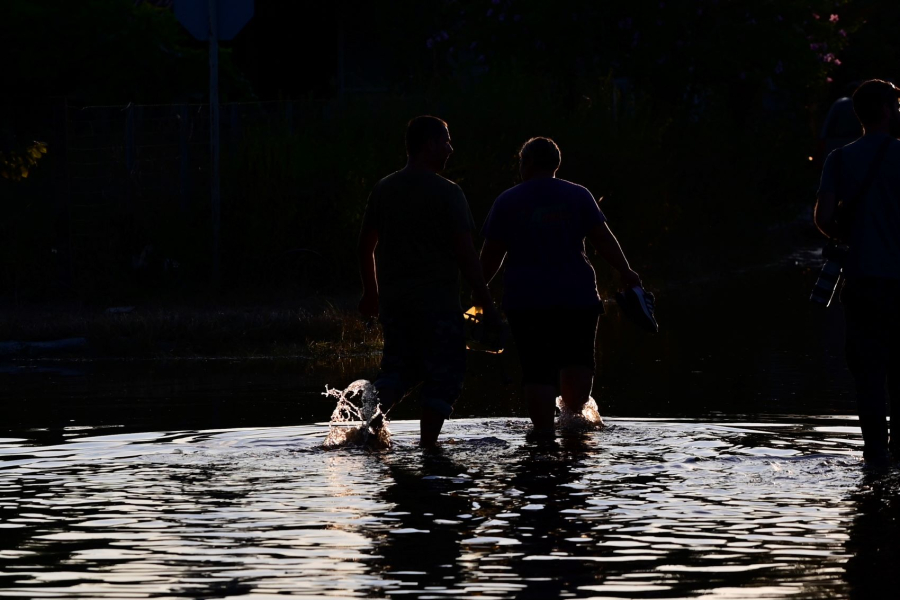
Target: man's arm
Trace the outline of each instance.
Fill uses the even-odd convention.
[[[587,237],[603,259],[619,272],[625,285],[629,287],[641,286],[641,281],[639,275],[631,269],[618,241],[604,221],[590,230]]]
[[[834,220],[837,202],[836,195],[832,192],[819,192],[814,212],[814,221],[819,231],[829,238],[833,237]]]
[[[451,239],[452,249],[463,277],[472,289],[475,303],[483,308],[486,316],[500,318],[491,298],[484,278],[480,261],[470,232],[453,234]]]
[[[376,317],[378,313],[378,287],[374,252],[378,242],[378,231],[374,228],[364,226],[360,234],[358,245],[358,259],[363,288],[363,295],[358,306],[360,313],[367,317]]]
[[[481,267],[484,280],[489,284],[501,267],[507,251],[504,243],[498,240],[489,239],[484,242],[480,256]]]

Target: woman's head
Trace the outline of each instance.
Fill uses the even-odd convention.
[[[533,137],[524,143],[519,151],[520,170],[523,180],[527,180],[537,176],[548,176],[553,177],[561,164],[561,155],[559,147],[553,140],[545,137]]]

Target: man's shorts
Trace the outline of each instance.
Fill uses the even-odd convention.
[[[419,383],[423,383],[419,396],[421,404],[447,417],[452,413],[452,406],[461,394],[465,374],[466,352],[463,316],[461,312],[431,314],[425,313],[412,313],[394,317],[382,317],[384,347],[380,373],[374,384],[377,390],[390,389],[398,393],[401,398]]]
[[[523,384],[551,385],[558,388],[560,369],[577,365],[595,371],[595,343],[598,320],[603,306],[581,308],[554,308],[505,310],[518,353],[523,375],[522,380]]]

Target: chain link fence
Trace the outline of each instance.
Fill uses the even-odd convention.
[[[4,273],[0,281],[0,294],[74,294],[78,296],[129,296],[150,289],[200,289],[208,285],[212,256],[209,188],[210,158],[209,105],[184,104],[75,107],[61,100],[25,107],[13,107],[3,111],[8,140],[39,139],[47,142],[47,156],[27,181],[4,182],[8,216],[2,246]],[[334,118],[336,107],[326,102],[223,103],[220,113],[223,199],[225,214],[239,219],[245,212],[240,207],[254,198],[234,198],[238,194],[247,195],[248,182],[239,182],[241,165],[250,153],[258,158],[272,145],[282,154],[301,143],[300,139]],[[328,283],[330,268],[321,249],[311,247],[298,237],[295,247],[284,247],[265,262],[279,273],[257,273],[270,284],[306,287]],[[255,193],[264,198],[270,191],[256,186]]]

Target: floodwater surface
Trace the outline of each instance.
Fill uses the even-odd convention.
[[[107,430],[72,430],[63,443],[36,446],[31,438],[0,439],[0,596],[32,598],[274,598],[286,594],[302,597],[470,598],[843,598],[863,588],[896,554],[896,544],[877,546],[877,536],[897,538],[897,481],[889,474],[873,479],[860,467],[860,433],[853,417],[784,415],[753,420],[609,419],[605,430],[565,435],[552,442],[530,440],[528,422],[521,419],[461,419],[448,422],[441,450],[427,453],[417,448],[417,422],[392,421],[392,449],[378,452],[354,447],[323,450],[328,425],[114,434]]]
[[[9,359],[0,368],[0,596],[26,598],[314,598],[728,598],[897,598],[900,580],[900,478],[896,470],[880,473],[864,471],[850,377],[844,365],[840,307],[815,311],[807,300],[817,267],[800,255],[777,267],[744,272],[730,281],[668,282],[658,296],[660,335],[644,335],[612,311],[600,320],[597,375],[593,394],[609,427],[542,443],[529,439],[514,350],[495,356],[470,353],[465,388],[435,454],[417,449],[417,405],[410,399],[391,411],[392,448],[378,452],[339,443],[337,449],[323,450],[336,397],[323,395],[327,384],[339,388],[377,373],[377,356],[328,361],[211,359],[154,361]]]

